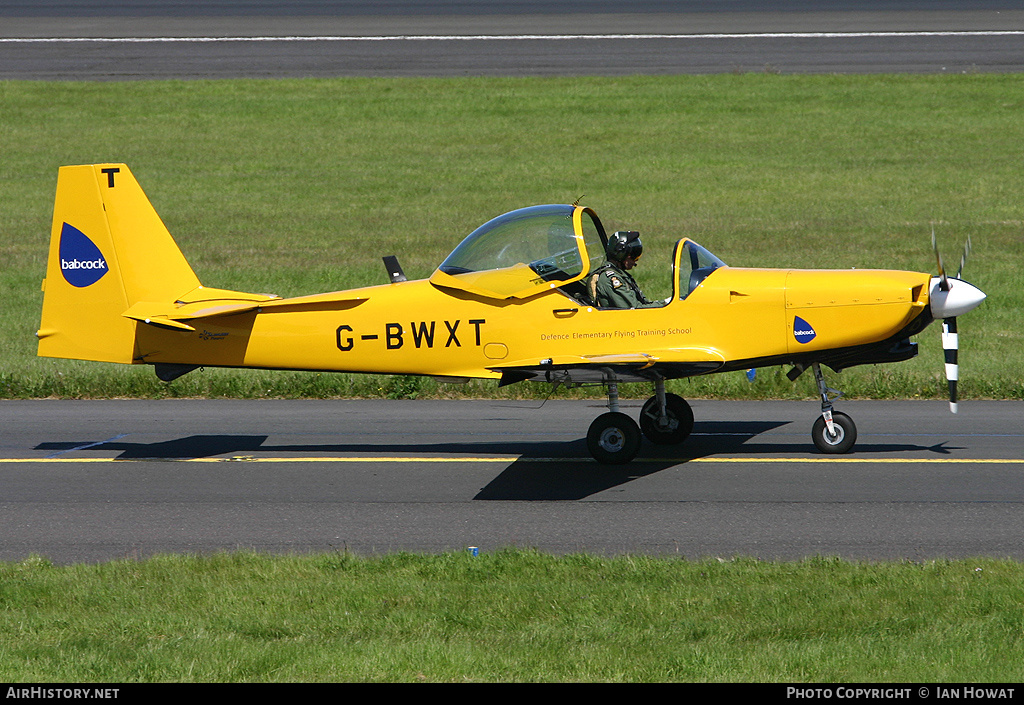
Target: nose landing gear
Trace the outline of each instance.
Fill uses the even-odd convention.
[[[834,412],[832,402],[841,397],[842,393],[826,386],[819,363],[815,362],[812,366],[821,401],[821,414],[812,426],[812,440],[820,452],[828,454],[844,454],[851,450],[857,439],[857,432],[855,424],[849,416],[841,412]]]

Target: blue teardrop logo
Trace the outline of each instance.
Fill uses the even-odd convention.
[[[62,273],[66,281],[73,286],[80,288],[87,287],[95,283],[109,271],[107,263],[99,249],[84,233],[65,222],[62,228],[60,239],[59,252]]]
[[[816,337],[816,333],[812,326],[800,317],[794,317],[793,330],[794,337],[799,343],[804,344],[808,343]]]

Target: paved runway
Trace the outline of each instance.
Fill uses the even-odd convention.
[[[601,410],[590,402],[478,402],[0,401],[0,560],[19,560],[34,552],[63,563],[177,552],[202,552],[248,548],[275,552],[437,550],[522,546],[555,552],[636,553],[790,559],[821,554],[867,559],[918,559],[983,555],[1024,557],[1024,438],[1021,403],[967,402],[954,418],[942,402],[848,402],[839,406],[857,420],[861,437],[855,453],[839,458],[816,455],[808,437],[816,403],[696,402],[697,432],[685,446],[668,454],[649,447],[627,468],[603,468],[588,459],[583,439],[587,425]],[[1011,2],[889,2],[835,2],[823,13],[798,0],[780,0],[767,15],[741,0],[728,12],[711,12],[701,2],[638,2],[624,15],[606,0],[589,3],[592,14],[579,14],[580,2],[522,2],[514,15],[481,11],[495,3],[417,3],[424,12],[395,16],[382,11],[401,0],[333,3],[349,13],[323,16],[324,0],[291,3],[255,2],[262,14],[191,17],[193,3],[141,4],[177,10],[156,18],[122,3],[83,2],[75,14],[45,12],[57,2],[0,3],[0,79],[132,79],[375,75],[614,75],[634,73],[1020,71],[1024,66],[1024,11]],[[234,2],[218,2],[204,7],[236,9]]]
[[[583,13],[581,3],[408,3],[379,1],[347,3],[257,3],[250,8],[231,3],[212,3],[204,16],[194,16],[194,6],[170,2],[162,17],[146,12],[130,14],[103,2],[83,3],[73,10],[46,17],[44,3],[34,16],[0,16],[0,79],[95,80],[367,76],[568,75],[693,74],[736,72],[819,73],[928,73],[1015,72],[1024,69],[1024,8],[1015,2],[933,3],[860,1],[828,4],[828,10],[813,9],[815,3],[780,1],[767,13],[754,2],[729,2],[730,12],[713,11],[714,2],[637,2],[624,14],[620,5],[599,2]],[[389,12],[399,6],[416,8],[414,13]]]
[[[602,409],[597,401],[518,402],[494,401],[0,401],[0,488],[0,560],[17,560],[35,552],[58,562],[98,561],[168,552],[205,552],[243,548],[274,552],[354,550],[359,553],[531,547],[550,552],[639,553],[693,557],[748,555],[774,560],[833,554],[856,559],[920,559],[984,555],[1024,557],[1024,433],[1019,424],[1024,404],[1017,402],[966,402],[954,417],[943,402],[847,402],[839,406],[858,422],[861,437],[853,455],[838,457],[817,455],[808,434],[818,406],[813,402],[693,402],[698,421],[692,440],[677,450],[646,446],[638,461],[624,468],[601,467],[588,458],[583,439],[587,425]],[[636,414],[640,402],[626,404]]]

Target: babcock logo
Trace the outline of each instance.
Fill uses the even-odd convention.
[[[816,337],[816,333],[811,325],[799,317],[794,317],[793,330],[794,337],[799,343],[804,344],[808,343]]]
[[[79,288],[87,287],[95,283],[108,272],[108,265],[98,247],[82,232],[65,222],[61,232],[59,250],[62,274],[68,283]]]

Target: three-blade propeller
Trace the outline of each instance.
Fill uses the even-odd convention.
[[[977,307],[984,300],[985,295],[981,290],[962,280],[961,276],[971,249],[971,244],[969,236],[962,255],[959,269],[955,277],[948,277],[937,244],[934,228],[932,234],[932,246],[937,260],[938,272],[937,276],[932,278],[930,297],[932,317],[942,319],[942,340],[945,362],[945,373],[949,389],[949,400],[951,413],[957,413],[958,409],[957,385],[958,381],[958,335],[956,317]]]

